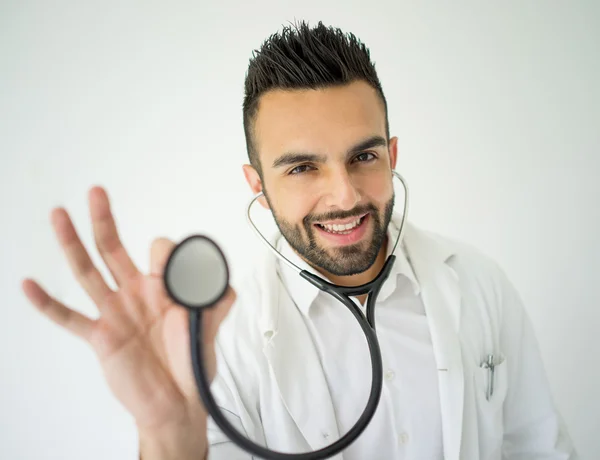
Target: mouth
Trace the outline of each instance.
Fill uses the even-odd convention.
[[[352,244],[358,242],[363,237],[366,232],[367,224],[369,220],[369,214],[368,213],[359,217],[340,223],[315,223],[314,226],[322,236],[328,240],[337,244]]]

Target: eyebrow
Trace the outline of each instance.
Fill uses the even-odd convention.
[[[273,169],[305,162],[320,163],[324,163],[328,160],[326,156],[308,152],[287,152],[275,159],[272,165]],[[346,157],[377,147],[383,147],[387,146],[387,141],[382,136],[372,136],[351,147],[346,153]]]

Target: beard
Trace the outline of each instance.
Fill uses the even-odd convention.
[[[393,212],[395,196],[393,195],[386,204],[383,210],[379,210],[375,205],[369,204],[357,207],[349,211],[337,211],[318,216],[314,215],[308,215],[304,217],[301,224],[292,224],[278,215],[271,204],[265,192],[265,197],[273,214],[275,222],[281,233],[290,245],[309,265],[320,268],[336,276],[348,276],[362,273],[371,267],[375,261],[385,240],[388,226]],[[334,248],[325,248],[317,242],[315,222],[356,217],[369,212],[369,218],[373,225],[373,233],[370,240],[364,239],[357,243]]]

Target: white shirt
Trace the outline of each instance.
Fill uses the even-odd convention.
[[[411,460],[415,459],[443,460],[442,432],[437,371],[427,318],[420,296],[420,288],[406,256],[399,245],[395,253],[396,259],[389,276],[379,294],[375,309],[375,324],[383,359],[384,379],[383,393],[376,413],[370,424],[360,437],[344,451],[344,460],[360,460],[371,458],[377,453],[378,458]],[[355,318],[338,300],[310,285],[287,265],[280,263],[278,270],[283,283],[297,307],[302,313],[318,352],[330,390],[340,435],[347,433],[356,422],[365,408],[371,388],[371,361],[366,339]],[[282,254],[301,268],[321,276],[297,255],[283,238],[280,247]],[[386,256],[390,254],[397,234],[388,230],[388,252]],[[366,307],[353,297],[353,299],[366,316]]]

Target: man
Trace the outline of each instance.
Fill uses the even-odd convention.
[[[384,390],[376,413],[366,431],[336,459],[574,459],[576,455],[553,402],[531,325],[516,291],[496,264],[469,247],[409,225],[390,274],[377,301],[376,322],[385,371]],[[392,249],[403,209],[395,207],[392,173],[397,161],[397,138],[389,136],[386,101],[367,48],[352,35],[319,24],[314,29],[303,23],[270,37],[251,61],[245,84],[244,125],[250,163],[243,170],[253,193],[264,192],[263,206],[271,210],[281,234],[272,244],[297,265],[342,286],[362,285],[376,277]],[[282,452],[298,453],[322,448],[346,434],[364,410],[371,385],[370,360],[364,337],[348,310],[269,255],[237,294],[230,288],[224,299],[204,316],[205,359],[215,398],[236,428],[257,443]],[[186,311],[169,301],[160,278],[173,243],[161,238],[152,243],[150,273],[143,276],[122,247],[104,189],[95,186],[90,192],[90,206],[96,244],[119,288],[113,292],[95,268],[63,208],[52,211],[53,226],[76,276],[101,311],[99,320],[88,319],[49,296],[34,280],[24,280],[23,289],[33,304],[55,321],[93,345],[113,393],[133,415],[138,426],[142,459],[251,459],[212,424],[200,402],[191,369]],[[493,383],[485,363],[489,357],[494,363]],[[364,311],[365,295],[354,301]]]

